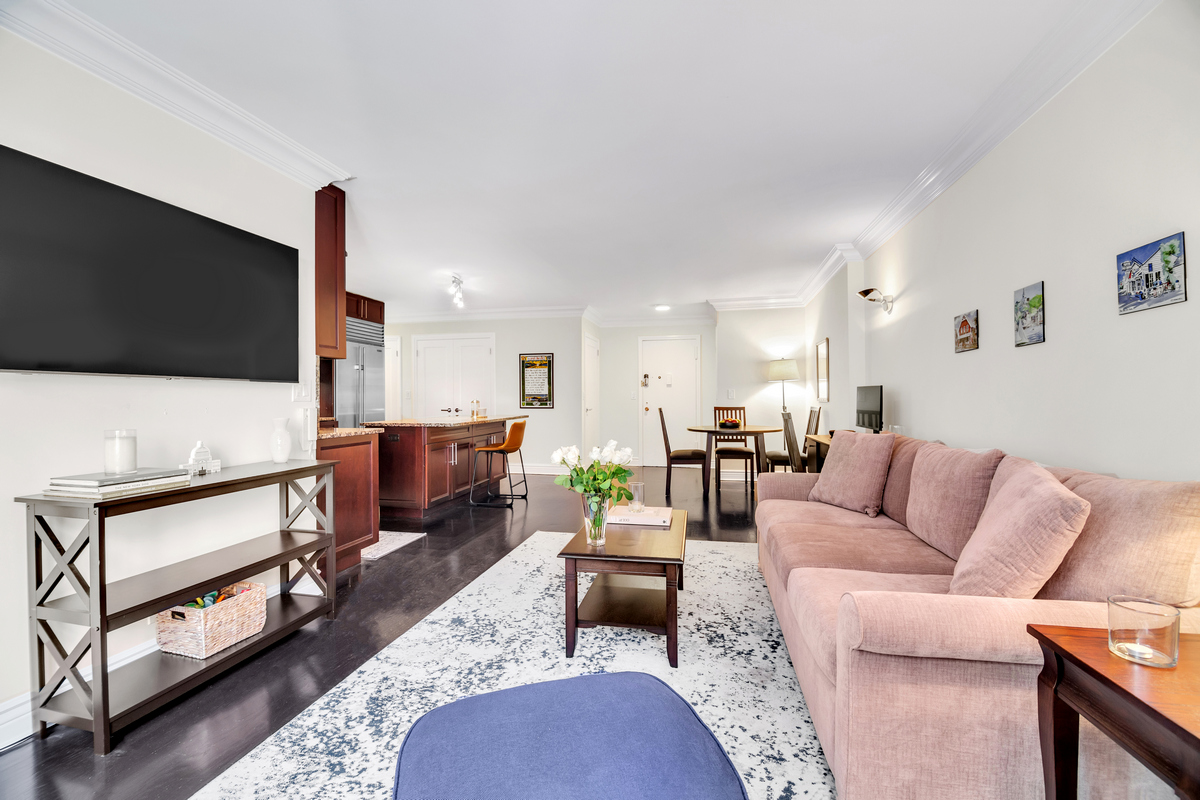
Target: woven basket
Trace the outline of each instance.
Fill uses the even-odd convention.
[[[156,638],[159,648],[164,652],[200,659],[204,659],[262,631],[265,624],[266,608],[266,589],[264,585],[250,582],[238,582],[222,589],[220,594],[232,594],[244,587],[250,590],[205,608],[174,607],[158,613]]]

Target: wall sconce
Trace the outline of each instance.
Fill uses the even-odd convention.
[[[892,295],[884,295],[881,291],[876,288],[868,288],[857,293],[869,302],[876,303],[881,303],[883,308],[886,313],[890,314],[894,304],[894,299]]]

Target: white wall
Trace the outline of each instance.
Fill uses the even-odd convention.
[[[872,380],[884,384],[894,418],[915,435],[969,447],[994,446],[1040,461],[1142,478],[1200,479],[1200,431],[1194,410],[1200,393],[1200,271],[1191,276],[1191,301],[1119,317],[1116,306],[1116,255],[1184,229],[1193,249],[1200,253],[1200,103],[1200,4],[1187,0],[1167,0],[867,261],[869,283],[897,296],[893,315],[871,314],[868,341]],[[1038,280],[1045,281],[1046,343],[1019,348],[1013,347],[1012,292]],[[979,308],[980,348],[964,354],[953,353],[952,317]]]
[[[780,382],[767,383],[766,377],[769,361],[781,358],[796,359],[802,377],[806,375],[808,350],[804,308],[786,308],[765,310],[720,312],[717,328],[717,379],[715,405],[746,406],[748,423],[762,425],[781,425],[783,393]],[[810,402],[807,382],[803,381],[787,382],[786,397],[798,434],[802,436]],[[767,434],[767,448],[782,451],[784,447],[783,434]],[[728,396],[731,389],[735,397]]]
[[[466,320],[459,322],[387,323],[385,333],[402,337],[404,414],[411,417],[413,411],[413,368],[411,354],[411,336],[429,334],[494,333],[496,338],[496,414],[528,414],[523,454],[527,468],[548,471],[550,452],[561,446],[580,443],[582,434],[582,331],[579,317],[509,320]],[[519,354],[554,352],[554,409],[520,409],[519,404]]]
[[[315,373],[313,351],[313,192],[204,133],[0,29],[0,143],[300,249],[301,375],[311,380]],[[197,439],[202,439],[226,465],[269,460],[267,441],[273,417],[300,417],[302,405],[291,403],[291,386],[247,382],[0,373],[0,417],[7,422],[0,464],[0,499],[39,492],[53,476],[103,469],[103,430],[128,427],[138,429],[141,466],[173,466],[183,462]],[[113,519],[107,530],[108,579],[116,580],[278,528],[275,490],[263,489]],[[6,656],[0,660],[0,745],[30,733],[19,699],[30,689],[24,506],[5,501],[0,506],[0,633]],[[140,622],[110,636],[110,653],[117,653],[153,638],[153,627]],[[64,532],[77,529],[64,521]]]
[[[620,445],[632,447],[639,464],[642,456],[639,441],[642,412],[637,393],[640,383],[638,338],[644,336],[695,335],[701,336],[701,407],[710,413],[716,397],[716,325],[712,324],[676,325],[629,327],[609,327],[601,329],[601,410],[600,437],[603,442],[615,438]],[[672,446],[676,449],[705,446],[702,435],[696,433],[694,442],[677,442],[672,439]],[[645,448],[663,448],[661,432],[644,443]],[[710,418],[706,417],[700,423],[711,424]],[[661,431],[656,423],[654,430]]]
[[[847,269],[842,267],[804,309],[807,355],[807,378],[810,397],[822,408],[819,428],[822,433],[837,428],[854,428],[855,385],[851,378],[851,364],[862,359],[862,352],[850,349],[854,346],[849,329],[848,297],[850,292],[858,290],[849,288]],[[815,352],[817,343],[829,338],[830,389],[828,402],[817,401],[816,363]]]

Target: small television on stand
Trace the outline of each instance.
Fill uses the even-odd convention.
[[[883,388],[880,384],[875,386],[857,386],[856,419],[856,426],[870,429],[875,433],[880,433],[883,428]]]

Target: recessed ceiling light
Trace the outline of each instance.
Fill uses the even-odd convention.
[[[671,306],[663,304],[654,306],[656,311],[669,311]]]

